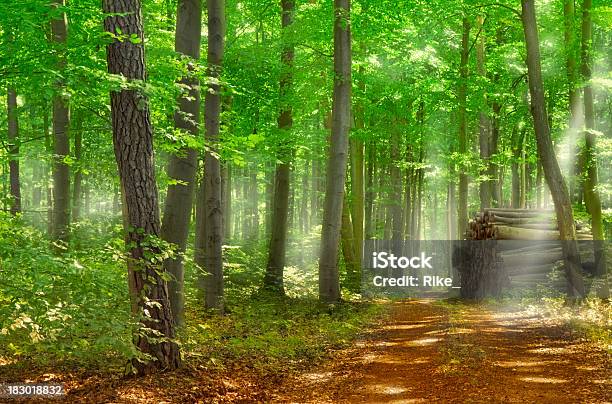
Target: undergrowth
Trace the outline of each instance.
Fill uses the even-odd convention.
[[[131,340],[135,323],[131,316],[125,264],[122,257],[123,244],[120,220],[106,220],[83,222],[72,228],[73,239],[79,241],[59,253],[42,232],[18,219],[2,214],[0,218],[0,371],[11,371],[5,365],[29,367],[39,366],[66,367],[121,373],[130,358],[136,355]],[[304,241],[301,252],[290,258],[286,279],[287,297],[281,298],[263,294],[259,290],[263,277],[266,259],[264,242],[229,246],[225,252],[226,316],[214,316],[201,310],[197,271],[191,259],[192,251],[186,253],[186,295],[187,301],[186,326],[179,329],[178,338],[186,361],[211,368],[221,368],[238,364],[263,371],[279,370],[317,360],[332,348],[343,346],[354,338],[380,309],[379,305],[354,302],[334,306],[320,305],[316,298],[316,263],[307,261],[316,247],[313,236]]]

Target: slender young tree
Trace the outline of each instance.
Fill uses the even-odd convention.
[[[575,23],[575,0],[563,0],[564,28],[564,45],[568,91],[568,101],[570,114],[568,127],[570,143],[570,153],[577,152],[577,145],[575,144],[578,122],[579,100],[577,81],[577,59]],[[569,178],[569,186],[570,198],[575,202],[580,192],[576,192],[577,175],[579,175],[577,168],[579,164],[576,164],[571,167],[572,172]]]
[[[592,33],[591,0],[584,0],[582,8],[582,24],[581,65],[582,76],[584,83],[583,92],[585,127],[585,139],[584,160],[586,176],[584,183],[584,198],[587,209],[591,216],[591,221],[594,240],[603,240],[603,231],[601,205],[599,194],[596,189],[598,182],[597,163],[595,154],[596,138],[594,131],[595,129],[593,91],[591,83],[592,47]]]
[[[487,106],[487,99],[486,92],[483,92],[481,110],[479,114],[479,145],[480,157],[483,164],[483,168],[481,172],[482,176],[488,176],[491,172],[490,167],[491,163],[490,161],[492,152],[491,123],[488,113],[486,112]],[[484,17],[480,14],[477,18],[477,22],[479,30],[479,35],[476,47],[477,65],[478,74],[482,80],[486,80],[485,47]],[[492,187],[490,177],[485,180],[481,180],[479,187],[479,193],[481,209],[490,208],[492,195],[491,196]]]
[[[182,255],[186,248],[192,209],[198,161],[197,152],[194,148],[186,147],[171,155],[168,164],[168,175],[174,182],[168,186],[161,229],[161,236],[164,240],[177,246],[179,255],[165,260],[164,265],[167,272],[171,274],[173,279],[169,280],[169,293],[172,310],[177,325],[181,325],[183,321],[184,303],[184,271]],[[200,0],[178,0],[177,10],[175,44],[175,51],[179,54],[197,61],[200,57],[202,8]],[[197,137],[199,132],[200,112],[200,99],[199,80],[189,73],[179,81],[186,89],[185,93],[178,99],[178,108],[174,115],[174,123],[176,128],[186,132],[192,136]],[[193,61],[188,61],[188,71],[194,70]]]
[[[464,159],[467,152],[467,118],[466,114],[467,104],[467,87],[468,73],[470,24],[466,16],[463,20],[462,40],[459,85],[457,92],[458,104],[459,136],[459,152]],[[459,239],[463,239],[468,221],[468,176],[463,161],[460,166],[459,175],[458,206],[457,210],[458,232]]]
[[[346,168],[348,148],[348,134],[350,129],[351,101],[351,42],[350,19],[350,0],[334,0],[334,82],[332,116],[332,132],[328,158],[325,196],[322,231],[321,250],[319,265],[319,297],[321,301],[328,303],[338,302],[341,298],[339,281],[338,258],[341,223],[344,196]]]
[[[293,22],[295,6],[295,0],[282,0],[281,22],[283,33],[283,48],[281,59],[284,69],[281,75],[280,84],[281,110],[278,117],[278,128],[289,139],[281,141],[277,155],[278,161],[276,167],[272,208],[270,244],[269,249],[264,286],[280,294],[284,294],[283,275],[285,263],[289,200],[290,161],[293,153],[291,149],[291,129],[293,124],[291,98],[293,75],[294,48],[292,36],[289,30]]]
[[[126,243],[128,250],[128,277],[134,315],[139,319],[141,327],[134,335],[135,345],[144,356],[134,358],[131,363],[138,373],[146,374],[161,370],[173,370],[181,364],[179,347],[174,340],[175,332],[163,267],[157,260],[160,250],[155,241],[160,232],[160,225],[157,188],[154,169],[153,136],[147,97],[141,89],[123,89],[110,92],[114,150],[123,191],[124,207],[124,222],[126,226]],[[107,46],[107,59],[109,73],[121,76],[135,84],[142,84],[146,76],[143,24],[140,0],[103,0],[103,10],[107,15],[104,21],[104,29],[116,38]],[[132,35],[138,40],[131,40]]]
[[[7,107],[8,129],[8,144],[10,158],[9,163],[9,175],[11,202],[10,209],[11,215],[16,215],[21,212],[21,190],[20,175],[19,152],[20,148],[18,116],[17,107],[17,96],[15,88],[9,87],[7,93]]]
[[[207,0],[208,20],[208,43],[207,58],[209,83],[205,98],[205,121],[207,150],[205,154],[204,173],[200,187],[202,191],[198,203],[202,205],[199,210],[196,240],[196,262],[205,272],[201,279],[205,295],[205,307],[223,312],[223,268],[222,253],[223,231],[221,191],[221,170],[219,156],[219,142],[221,110],[221,90],[220,79],[224,52],[225,34],[225,0]]]
[[[591,82],[592,48],[592,18],[591,14],[592,0],[584,0],[582,7],[582,29],[581,52],[581,70],[584,83],[583,92],[585,126],[584,169],[586,176],[583,184],[584,188],[584,199],[587,210],[591,216],[591,225],[594,242],[595,274],[601,277],[607,273],[605,253],[605,248],[601,241],[604,237],[601,200],[597,190],[598,178],[597,159],[595,153],[596,144],[593,93]],[[599,296],[606,298],[611,296],[607,282],[598,289]]]
[[[81,114],[74,114],[78,116],[74,119],[75,124],[74,131],[74,156],[76,164],[76,169],[74,170],[74,174],[72,200],[72,218],[73,222],[79,222],[81,215],[81,208],[83,193],[82,185],[83,181],[83,163],[82,159],[83,149],[83,120]]]
[[[64,81],[60,79],[56,83],[55,93],[53,97],[53,152],[54,156],[53,175],[53,182],[54,186],[53,193],[53,205],[54,209],[53,216],[53,238],[58,241],[67,242],[69,235],[70,213],[70,171],[67,159],[70,154],[70,140],[69,136],[70,118],[69,102],[64,92],[66,86]],[[60,71],[64,71],[66,67],[67,18],[65,13],[61,12],[51,23],[52,41],[58,49],[58,58],[56,62],[56,68]],[[52,8],[64,8],[65,0],[51,2]]]
[[[534,0],[522,0],[522,11],[521,15],[527,54],[528,79],[531,98],[531,111],[533,119],[538,153],[541,160],[545,178],[553,198],[565,261],[565,272],[568,283],[568,293],[571,297],[578,298],[584,296],[585,292],[583,280],[580,273],[581,263],[576,242],[576,232],[571,204],[568,189],[560,169],[555,155],[550,132],[546,107],[541,69],[538,32]]]

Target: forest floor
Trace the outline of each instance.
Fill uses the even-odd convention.
[[[324,368],[295,377],[273,396],[275,400],[286,402],[300,402],[421,403],[438,402],[477,403],[481,402],[574,403],[601,403],[612,401],[612,368],[609,354],[577,336],[568,328],[523,311],[510,309],[492,311],[480,305],[451,305],[429,301],[401,301],[393,304],[390,318],[350,348],[342,352]]]
[[[54,373],[44,369],[23,369],[9,376],[14,381],[63,382],[68,392],[67,402],[117,403],[278,402],[315,403],[362,402],[371,403],[472,402],[603,403],[612,401],[612,367],[609,353],[582,338],[568,327],[518,309],[418,300],[390,303],[390,312],[349,347],[332,353],[326,362],[290,372],[262,373],[248,363],[237,362],[217,371],[187,363],[184,368],[176,372],[139,378],[128,378],[67,369],[58,370]],[[7,378],[0,365],[0,380]]]

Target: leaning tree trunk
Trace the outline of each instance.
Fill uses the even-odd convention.
[[[185,252],[189,230],[194,194],[197,167],[198,163],[196,149],[186,146],[170,156],[168,167],[168,175],[174,181],[168,187],[161,229],[161,236],[164,240],[177,246],[179,255],[164,260],[164,266],[167,272],[171,274],[173,279],[169,281],[169,294],[172,311],[177,325],[181,325],[183,321],[184,305],[184,270],[182,254]],[[202,9],[200,0],[179,0],[177,7],[177,14],[175,44],[175,51],[180,54],[191,58],[197,61],[200,56],[201,21]],[[187,90],[178,100],[178,109],[174,115],[174,122],[177,129],[187,132],[190,136],[197,137],[199,132],[200,112],[200,100],[199,81],[191,72],[194,68],[193,63],[189,62],[188,67],[189,73],[179,81]]]
[[[290,175],[290,160],[293,153],[291,149],[291,129],[293,124],[291,98],[293,75],[294,46],[288,34],[292,24],[295,7],[295,0],[282,0],[282,9],[283,51],[281,57],[281,61],[283,65],[283,71],[280,82],[281,109],[278,119],[278,129],[287,136],[286,140],[281,141],[278,152],[278,162],[276,167],[272,207],[271,232],[268,259],[264,281],[264,287],[273,290],[280,295],[284,295],[283,274],[285,265],[288,222]]]
[[[458,100],[459,139],[459,153],[464,157],[468,151],[467,148],[467,122],[466,113],[468,68],[470,23],[465,16],[463,22],[463,27],[460,70],[460,80],[457,94]],[[462,161],[459,167],[459,180],[458,203],[457,213],[458,229],[458,233],[460,240],[464,237],[468,220],[468,178],[465,165]]]
[[[341,299],[340,292],[338,262],[339,243],[344,194],[348,144],[348,135],[350,127],[351,91],[351,42],[350,19],[350,0],[334,0],[334,80],[331,141],[328,158],[325,198],[322,231],[321,250],[319,264],[319,297],[321,301],[329,303],[337,302]]]
[[[9,156],[10,154],[9,166],[10,188],[11,202],[10,211],[12,215],[16,215],[21,212],[21,191],[19,167],[19,131],[17,109],[17,96],[14,88],[9,87],[7,93],[7,104]]]
[[[196,262],[206,273],[201,277],[205,295],[205,307],[223,312],[223,268],[222,253],[223,231],[221,191],[221,172],[219,156],[219,144],[221,105],[221,87],[219,81],[221,74],[225,37],[225,0],[208,0],[207,4],[208,12],[208,49],[207,53],[208,75],[211,79],[209,83],[205,98],[205,118],[207,150],[205,156],[204,173],[201,186],[202,194],[198,203],[203,205],[200,210],[201,214],[197,217],[199,231],[196,235]]]
[[[69,133],[70,119],[68,99],[63,95],[66,85],[62,80],[57,80],[56,85],[56,92],[53,98],[53,148],[54,152],[53,181],[54,186],[53,193],[54,200],[53,225],[53,239],[66,243],[69,236],[70,212],[70,170],[67,162],[70,152],[70,144]],[[66,64],[67,19],[66,14],[62,12],[59,17],[51,21],[52,40],[59,49],[57,64],[57,68],[61,71],[65,70]],[[65,0],[51,2],[53,8],[65,7]]]
[[[557,219],[565,257],[565,272],[568,283],[568,294],[572,297],[582,297],[585,293],[584,283],[580,272],[581,264],[576,242],[576,232],[568,189],[559,167],[552,142],[547,115],[541,69],[538,33],[536,19],[534,0],[522,0],[522,18],[527,54],[527,61],[529,84],[529,89],[531,97],[531,108],[534,124],[538,153],[541,160],[545,178],[553,197]]]
[[[123,191],[124,205],[124,221],[127,226],[126,243],[128,250],[128,274],[134,314],[140,320],[140,328],[134,335],[135,346],[143,354],[151,357],[138,356],[131,361],[138,374],[147,374],[158,370],[175,369],[181,364],[179,347],[174,340],[175,332],[163,267],[158,262],[160,250],[156,241],[160,231],[157,187],[154,173],[153,137],[148,100],[142,89],[124,89],[111,91],[111,105],[114,149]],[[140,0],[103,0],[104,13],[110,14],[104,20],[104,30],[118,36],[135,35],[140,41],[120,40],[116,39],[107,46],[108,73],[122,76],[135,84],[143,84],[146,72],[145,64],[143,23]]]

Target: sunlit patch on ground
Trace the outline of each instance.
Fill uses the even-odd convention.
[[[390,395],[397,395],[405,392],[409,390],[409,389],[402,387],[397,386],[381,385],[372,385],[368,386],[368,390],[370,390],[373,392],[381,394]]]
[[[399,343],[393,342],[383,341],[379,341],[372,344],[374,346],[381,347],[385,347],[397,345]]]
[[[3,357],[0,357],[0,366],[5,366],[13,364],[17,363],[16,362],[15,360]]]
[[[526,367],[534,367],[548,365],[557,363],[561,363],[563,362],[551,361],[522,361],[518,360],[516,361],[501,361],[493,362],[494,365],[505,368]]]
[[[578,370],[589,371],[594,371],[598,370],[598,368],[593,366],[576,366],[577,371]]]
[[[422,339],[418,339],[406,342],[405,345],[410,346],[419,346],[430,345],[438,342],[442,339],[438,338],[420,338]]]
[[[592,383],[597,384],[612,385],[612,379],[596,379],[592,380]]]
[[[384,330],[406,330],[420,328],[427,326],[424,324],[395,324],[393,325],[388,325],[383,327]]]
[[[521,377],[520,380],[528,382],[541,383],[559,384],[563,383],[567,383],[568,381],[564,379],[553,378],[547,377]]]
[[[464,334],[472,334],[476,332],[476,330],[475,329],[465,328],[453,328],[447,332],[449,335]]]
[[[479,330],[484,332],[499,333],[507,333],[509,332],[518,333],[525,332],[521,329],[511,329],[503,327],[485,327],[487,328],[482,328]]]
[[[552,355],[559,354],[568,354],[572,352],[572,349],[567,347],[545,347],[541,348],[536,348],[528,350],[527,352],[538,354],[548,354]]]
[[[321,382],[329,381],[332,377],[333,376],[333,372],[322,372],[318,373],[307,373],[302,375],[303,378],[310,381]]]

